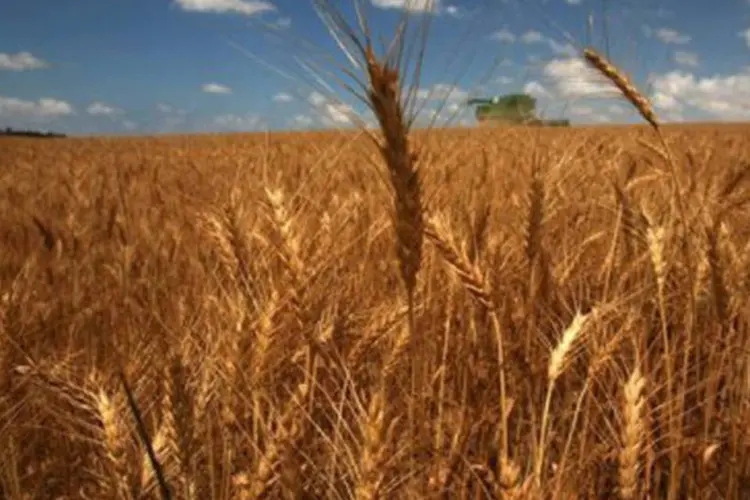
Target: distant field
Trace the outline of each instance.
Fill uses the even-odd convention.
[[[103,498],[156,498],[155,480],[136,437],[133,417],[114,374],[123,365],[170,484],[178,498],[281,498],[399,498],[548,498],[615,498],[630,473],[651,492],[664,491],[675,459],[683,473],[680,498],[742,498],[750,493],[750,279],[750,124],[665,126],[675,163],[683,211],[674,202],[667,152],[647,127],[508,128],[415,132],[413,139],[423,179],[423,197],[430,234],[425,238],[416,292],[416,339],[409,336],[390,215],[394,205],[378,152],[362,134],[326,132],[132,138],[0,139],[0,498]],[[499,464],[499,337],[503,347],[510,463]],[[546,457],[539,482],[528,480],[542,449]],[[579,330],[569,346],[560,339],[571,324]],[[559,371],[550,370],[553,350]]]

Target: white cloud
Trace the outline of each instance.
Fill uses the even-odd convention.
[[[458,18],[458,17],[462,17],[462,13],[458,7],[453,5],[448,5],[450,6],[446,6],[444,10],[446,14],[450,16]]]
[[[608,82],[602,80],[601,76],[581,59],[577,58],[568,58],[564,59],[555,59],[546,64],[543,73],[552,80],[558,94],[563,97],[583,97],[595,95],[613,95],[617,92]]]
[[[292,23],[292,22],[291,18],[287,17],[281,17],[271,24],[272,27],[279,29],[286,29],[290,27]]]
[[[252,114],[241,115],[229,114],[223,114],[215,117],[213,122],[216,127],[222,130],[233,131],[251,131],[256,130],[261,123],[261,120],[259,116]]]
[[[507,85],[513,82],[513,79],[509,77],[505,76],[501,76],[496,79],[496,82],[502,85]]]
[[[122,110],[106,104],[101,102],[94,102],[87,107],[86,112],[91,115],[96,116],[114,116],[122,113]]]
[[[540,83],[536,81],[530,81],[525,84],[523,88],[523,92],[531,95],[535,97],[549,97],[550,95],[549,91]]]
[[[418,90],[417,95],[418,99],[428,99],[432,101],[438,101],[442,102],[447,101],[464,101],[468,96],[468,92],[465,90],[450,84],[438,83],[426,88],[422,88]]]
[[[394,9],[403,10],[408,12],[417,14],[421,13],[440,14],[444,14],[456,18],[462,18],[465,14],[465,10],[456,5],[443,5],[443,0],[371,0],[372,5],[377,8],[386,9]]]
[[[74,109],[68,102],[50,98],[42,98],[36,101],[28,101],[15,98],[5,97],[0,97],[0,116],[13,116],[35,118],[49,118],[74,114]]]
[[[342,103],[332,102],[324,96],[318,92],[314,91],[308,96],[308,100],[321,114],[321,121],[325,124],[330,126],[350,124],[354,121],[352,119],[354,112],[352,107]]]
[[[203,92],[217,94],[228,94],[232,93],[232,89],[228,86],[216,83],[207,83],[201,87]]]
[[[675,30],[667,28],[659,28],[655,33],[657,38],[664,43],[669,44],[687,44],[692,38],[688,35],[682,34]]]
[[[745,39],[746,45],[747,43],[748,48],[750,48],[750,28],[748,28],[748,29],[739,33],[739,36]]]
[[[157,110],[163,113],[168,114],[172,112],[174,108],[168,104],[158,103],[157,106]]]
[[[19,71],[25,71],[29,70],[42,69],[47,67],[48,63],[36,57],[30,53],[25,51],[14,54],[0,53],[0,70]]]
[[[371,0],[372,5],[378,8],[387,9],[399,9],[414,13],[425,12],[440,12],[442,9],[441,0]]]
[[[516,41],[516,36],[506,28],[503,28],[499,30],[492,33],[489,37],[492,40],[508,43],[512,43]]]
[[[572,5],[580,5],[582,2],[582,0],[565,0],[567,4]]]
[[[458,113],[461,109],[462,108],[460,104],[456,102],[452,102],[445,106],[445,110],[450,113],[453,114]]]
[[[729,120],[750,118],[750,72],[740,73],[726,76],[698,77],[694,74],[682,71],[673,71],[668,73],[652,77],[651,81],[653,88],[653,102],[656,107],[667,112],[680,113],[690,108],[704,112],[716,118]]]
[[[156,107],[159,112],[166,115],[176,115],[183,116],[188,113],[184,110],[165,103],[158,103]]]
[[[305,115],[297,115],[292,119],[292,123],[296,126],[305,127],[312,125],[313,121],[309,116]]]
[[[695,67],[699,66],[699,59],[697,54],[691,52],[683,51],[676,51],[674,55],[674,60],[676,63],[684,66]]]
[[[523,34],[520,39],[523,43],[530,44],[542,42],[544,39],[543,35],[537,31],[531,30]]]
[[[126,130],[131,131],[136,129],[138,125],[134,122],[130,120],[124,120],[122,123],[123,128]]]
[[[310,103],[314,106],[321,106],[328,101],[326,99],[323,95],[316,91],[312,91],[308,98],[308,99]]]
[[[170,115],[163,118],[160,123],[160,130],[165,132],[178,130],[179,127],[186,124],[187,120],[186,116]]]
[[[273,98],[272,98],[274,102],[285,103],[291,102],[293,100],[292,96],[286,93],[282,92],[280,92],[273,96]]]
[[[322,118],[323,123],[339,125],[348,124],[352,123],[352,114],[353,110],[350,106],[343,104],[327,104],[324,109],[325,109],[327,115]]]
[[[589,106],[583,105],[573,105],[570,109],[571,113],[578,116],[592,116],[595,112],[593,108]]]
[[[417,116],[417,121],[421,124],[426,125],[430,123],[437,126],[456,125],[462,121],[462,115],[464,118],[470,108],[466,107],[463,102],[456,101],[452,102],[439,103],[438,109],[434,108],[422,108]]]
[[[185,11],[208,13],[236,13],[249,16],[276,10],[275,6],[269,2],[257,0],[175,0],[175,4]]]
[[[560,43],[550,38],[547,41],[551,49],[555,54],[559,55],[563,55],[569,57],[575,57],[578,52],[574,46],[570,43]]]

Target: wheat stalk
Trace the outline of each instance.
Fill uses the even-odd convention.
[[[548,387],[545,401],[540,430],[539,446],[535,464],[535,475],[537,484],[541,484],[546,448],[547,430],[551,406],[551,400],[556,381],[562,373],[570,359],[574,345],[582,334],[591,314],[593,313],[583,314],[577,312],[570,324],[564,331],[562,336],[556,347],[552,352],[548,364]]]
[[[185,498],[189,500],[192,496],[195,486],[192,478],[195,447],[195,409],[196,403],[195,391],[189,384],[188,376],[185,364],[180,354],[174,354],[167,366],[165,377],[166,381],[163,400],[164,418],[160,431],[157,435],[164,441],[163,448],[168,451],[175,460]]]
[[[360,468],[357,483],[355,487],[354,496],[355,500],[375,500],[382,497],[381,489],[385,478],[386,463],[389,458],[389,444],[396,421],[388,422],[386,408],[386,393],[384,387],[372,396],[368,409],[363,431],[364,440],[362,446],[360,457]]]
[[[458,277],[464,287],[475,300],[489,311],[496,342],[501,413],[500,419],[502,459],[507,459],[509,452],[507,419],[510,405],[507,391],[505,369],[505,355],[504,338],[491,290],[481,270],[475,265],[469,262],[465,254],[458,249],[452,238],[451,231],[445,218],[440,215],[433,215],[429,220],[425,230],[425,234],[438,251],[442,258],[447,262],[451,269]]]
[[[265,449],[259,456],[251,478],[249,487],[242,495],[249,494],[248,498],[254,499],[263,497],[271,490],[276,483],[281,471],[288,466],[286,462],[290,459],[296,445],[302,437],[304,432],[302,411],[305,399],[309,392],[309,386],[305,383],[301,383],[291,395],[278,421],[276,432],[270,436]],[[283,487],[291,488],[295,485],[283,484]]]
[[[645,400],[642,393],[646,381],[637,367],[632,373],[624,387],[624,397],[622,435],[622,447],[619,454],[619,495],[624,500],[630,500],[638,498],[639,482],[640,458],[643,436],[645,428],[643,415]]]
[[[101,388],[96,396],[95,403],[99,416],[102,428],[102,442],[111,472],[110,479],[110,487],[115,497],[131,498],[131,494],[128,458],[128,444],[129,433],[124,421],[122,414],[125,404],[117,395],[111,397]]]

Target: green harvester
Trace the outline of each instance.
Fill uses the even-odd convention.
[[[481,123],[491,123],[515,125],[549,126],[556,127],[570,127],[570,121],[565,119],[549,120],[542,120],[536,116],[536,99],[528,94],[509,94],[509,95],[487,98],[472,98],[467,101],[468,106],[475,106],[475,117]]]

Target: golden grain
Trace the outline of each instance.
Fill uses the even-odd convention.
[[[431,495],[455,498],[658,498],[670,490],[673,498],[733,497],[745,479],[740,467],[722,466],[731,456],[742,464],[750,455],[737,423],[747,421],[747,311],[748,187],[732,169],[750,156],[746,126],[661,126],[676,159],[698,149],[715,151],[694,174],[695,188],[684,192],[684,211],[673,209],[669,184],[640,172],[613,181],[614,170],[666,160],[637,144],[642,128],[541,130],[537,137],[508,143],[502,130],[410,131],[408,147],[420,152],[419,187],[431,210],[408,201],[400,230],[389,231],[383,212],[393,201],[371,170],[354,168],[372,155],[371,142],[331,133],[48,141],[4,141],[7,173],[0,182],[0,288],[0,345],[3,391],[0,395],[0,445],[3,449],[0,497],[74,498],[155,497],[154,479],[119,387],[109,382],[121,366],[127,372],[175,498],[424,498]],[[532,255],[556,270],[539,300],[529,301]],[[420,255],[411,308],[402,290],[418,264],[412,254],[394,249],[421,243],[406,227],[420,230],[429,244]],[[67,245],[51,256],[30,213]],[[703,275],[691,283],[681,239],[687,237],[695,271]],[[299,187],[299,167],[322,161],[331,168],[314,170]],[[330,143],[341,154],[320,159],[320,142]],[[671,470],[692,471],[698,465],[705,473],[670,479]],[[556,159],[567,155],[566,176],[555,176]],[[640,367],[626,387],[623,401],[624,367]],[[570,152],[570,143],[607,144],[601,151],[595,146]],[[607,303],[607,314],[586,317],[594,305]],[[278,172],[272,183],[260,183],[264,168]],[[75,178],[76,196],[58,187]],[[112,205],[118,207],[119,230],[112,229]],[[72,251],[70,230],[80,246]],[[528,177],[534,163],[538,180]],[[235,174],[240,159],[247,169]]]

